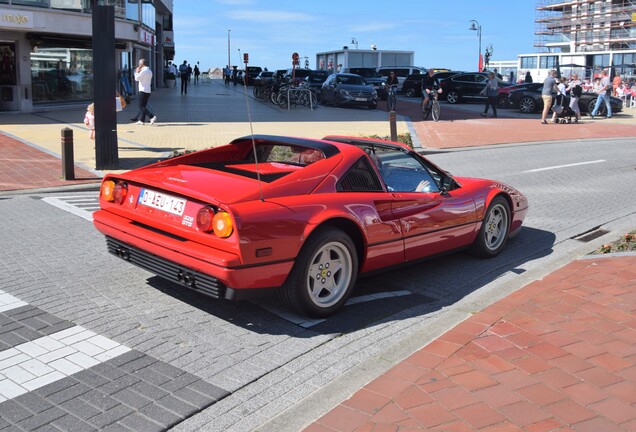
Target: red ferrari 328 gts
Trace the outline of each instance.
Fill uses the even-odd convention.
[[[519,231],[528,208],[526,197],[514,188],[496,181],[452,176],[406,146],[376,139],[330,136],[322,140],[256,135],[237,139],[227,145],[170,159],[125,173],[106,176],[101,186],[99,211],[94,214],[95,227],[106,236],[109,251],[121,258],[171,281],[215,298],[235,300],[276,289],[288,307],[312,317],[325,317],[337,311],[348,299],[359,275],[416,261],[452,250],[467,249],[478,256],[493,257],[501,251],[509,237]]]

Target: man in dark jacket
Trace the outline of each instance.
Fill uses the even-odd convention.
[[[190,74],[189,67],[186,59],[179,67],[179,71],[181,82],[181,93],[182,95],[185,91],[185,94],[187,94],[187,90],[189,78]]]

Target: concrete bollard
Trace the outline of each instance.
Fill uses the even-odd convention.
[[[63,128],[61,131],[61,144],[62,166],[62,180],[75,180],[74,171],[74,163],[73,140],[73,130],[69,128]]]
[[[395,111],[390,111],[389,113],[390,133],[390,137],[391,141],[397,142],[398,138],[397,137],[396,113]]]

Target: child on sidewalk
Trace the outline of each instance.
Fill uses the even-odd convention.
[[[89,137],[91,140],[95,140],[95,125],[94,104],[92,103],[88,105],[84,120],[84,124],[89,128]]]

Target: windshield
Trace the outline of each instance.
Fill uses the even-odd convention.
[[[336,82],[340,84],[355,85],[366,85],[367,83],[362,77],[353,75],[341,75],[337,77]]]

